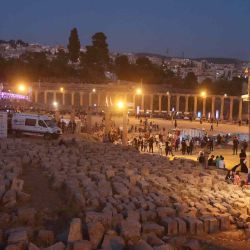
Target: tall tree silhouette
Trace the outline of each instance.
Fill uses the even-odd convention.
[[[80,41],[78,35],[77,29],[75,28],[74,27],[71,31],[69,39],[69,42],[67,47],[69,52],[69,57],[70,61],[75,62],[77,62],[79,58],[80,54]]]

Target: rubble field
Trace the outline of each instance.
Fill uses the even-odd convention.
[[[15,250],[30,249],[62,250],[66,249],[79,250],[118,250],[127,249],[140,250],[225,249],[250,249],[250,187],[242,188],[225,182],[226,172],[221,170],[204,170],[193,160],[177,159],[171,161],[159,155],[141,154],[133,148],[109,144],[105,144],[88,139],[78,140],[67,139],[64,145],[59,145],[57,141],[35,140],[28,138],[0,140],[0,249]]]

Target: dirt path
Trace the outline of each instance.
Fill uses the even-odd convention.
[[[50,188],[49,181],[47,177],[43,175],[42,170],[39,168],[30,166],[25,168],[23,173],[22,178],[24,181],[24,192],[25,192],[31,195],[30,205],[36,209],[37,211],[41,211],[49,209],[49,211],[51,211],[58,210],[64,204],[58,192]]]

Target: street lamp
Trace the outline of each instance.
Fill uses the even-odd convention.
[[[139,95],[143,94],[142,93],[142,89],[141,88],[137,88],[136,90],[136,94]]]
[[[18,91],[22,93],[24,93],[27,89],[27,87],[23,84],[21,82],[18,86]]]
[[[203,91],[200,93],[201,97],[206,98],[207,95],[206,92],[207,91]]]
[[[116,105],[118,109],[119,110],[123,111],[123,128],[122,139],[122,143],[125,147],[127,144],[127,126],[128,116],[128,112],[127,108],[126,103],[123,102],[125,101],[119,100]]]
[[[52,103],[54,108],[57,108],[58,107],[58,103],[59,102],[55,101]]]

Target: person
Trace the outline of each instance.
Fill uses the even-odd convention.
[[[149,138],[149,152],[153,153],[153,146],[154,140],[152,136]]]
[[[175,141],[175,146],[174,144],[175,152],[178,151],[179,146],[180,142],[180,138],[178,137]]]
[[[245,152],[246,152],[248,145],[246,140],[243,141],[241,146],[244,151]]]
[[[219,164],[220,158],[217,154],[215,161],[215,164],[217,168],[219,168]]]
[[[186,140],[186,149],[188,156],[190,153],[190,141],[188,140]]]
[[[241,148],[241,153],[239,154],[240,162],[241,166],[243,164],[246,158],[246,154],[244,150],[242,149]]]
[[[201,151],[199,154],[198,158],[198,162],[203,166],[205,165],[205,160],[204,153]]]
[[[236,155],[238,154],[238,149],[239,141],[237,137],[235,136],[233,140],[233,155],[237,154]]]
[[[194,143],[193,139],[191,139],[190,144],[190,155],[193,153]]]
[[[148,152],[148,140],[146,138],[143,145],[144,145],[144,152]]]
[[[173,151],[173,146],[171,140],[170,143],[168,145],[168,153],[170,156],[170,153],[173,157],[174,156]]]
[[[162,155],[162,141],[160,140],[158,144],[158,150],[160,155]]]
[[[165,152],[166,156],[168,156],[168,152],[169,142],[168,139],[165,143]]]
[[[186,149],[186,141],[183,139],[181,144],[182,148],[182,154],[185,155]]]
[[[219,121],[220,120],[216,119],[216,124],[218,128]]]
[[[221,169],[225,169],[225,165],[224,158],[221,154],[220,156],[219,167]]]
[[[213,151],[214,149],[214,143],[213,138],[210,138],[207,143],[208,143],[208,147],[210,151]]]
[[[175,118],[174,126],[176,130],[177,127],[177,120]]]
[[[221,145],[222,139],[221,135],[219,133],[217,136],[217,145]]]
[[[233,171],[229,170],[228,169],[227,174],[225,178],[225,181],[228,183],[234,183],[234,176]]]
[[[211,131],[213,131],[213,123],[211,123],[210,130]]]
[[[234,176],[234,185],[240,185],[241,184],[241,180],[240,175],[238,170]]]
[[[208,160],[208,166],[216,166],[214,158],[214,154],[213,156],[212,154]]]

